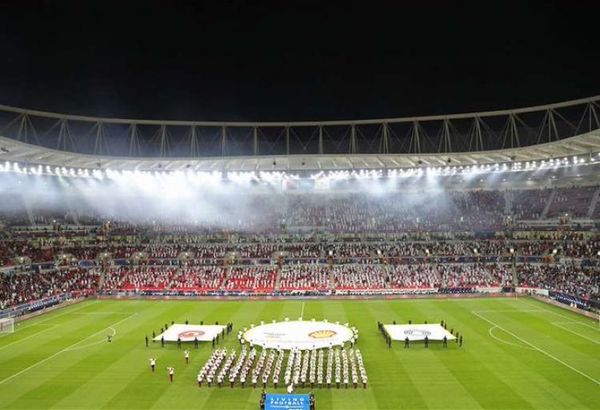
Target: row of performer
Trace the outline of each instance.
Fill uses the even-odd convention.
[[[290,392],[296,387],[343,387],[348,388],[351,384],[355,389],[360,385],[367,387],[368,379],[360,349],[335,348],[302,350],[293,349],[288,352],[286,361],[286,351],[279,349],[264,349],[259,353],[257,349],[242,347],[240,354],[235,350],[218,349],[213,352],[199,372],[197,377],[198,387],[215,385],[221,387],[227,384],[232,388],[238,383],[242,388],[248,386],[265,388],[271,383],[274,388],[286,386]],[[282,374],[285,360],[285,369]]]

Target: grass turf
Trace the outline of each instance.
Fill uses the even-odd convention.
[[[201,344],[199,351],[192,348],[191,364],[185,365],[182,351],[171,345],[163,349],[158,342],[145,349],[143,338],[166,322],[234,322],[234,331],[221,345],[237,347],[237,330],[252,323],[298,317],[303,308],[305,318],[325,318],[356,326],[361,334],[358,345],[362,352],[369,378],[369,389],[315,389],[317,409],[482,408],[504,409],[509,408],[600,408],[600,329],[595,321],[531,299],[424,299],[420,300],[383,300],[189,301],[88,301],[18,324],[15,334],[0,336],[0,408],[50,409],[112,408],[131,409],[144,408],[257,409],[261,389],[197,388],[196,374],[212,350],[210,344]],[[460,348],[452,342],[447,350],[433,343],[428,350],[416,343],[408,350],[398,341],[389,350],[376,326],[377,319],[388,324],[394,320],[405,323],[410,319],[415,323],[444,321],[464,335],[464,346]],[[149,370],[148,359],[151,355],[158,358],[158,371],[153,375]],[[175,383],[169,384],[166,368],[169,364],[176,367]],[[111,344],[105,340],[110,327],[117,331]]]

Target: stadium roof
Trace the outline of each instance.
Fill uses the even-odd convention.
[[[376,169],[389,169],[419,167],[467,166],[479,164],[536,161],[575,156],[585,157],[594,155],[600,151],[600,129],[592,132],[558,141],[526,147],[476,152],[423,154],[360,154],[245,156],[223,157],[175,158],[130,158],[74,153],[57,150],[0,137],[0,161],[16,162],[27,165],[97,169],[155,171],[311,171]]]
[[[89,117],[30,110],[0,105],[0,160],[41,166],[125,170],[156,171],[194,170],[199,171],[272,171],[384,169],[459,166],[541,160],[579,155],[590,155],[600,152],[600,95],[582,99],[526,108],[446,115],[341,121],[307,122],[226,122],[147,120]]]

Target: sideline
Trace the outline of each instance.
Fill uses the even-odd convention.
[[[41,324],[59,317],[73,313],[83,309],[89,306],[99,303],[97,300],[90,303],[86,303],[74,309],[71,309],[55,315],[52,315],[53,312],[60,309],[64,309],[83,303],[88,299],[81,299],[76,301],[58,305],[51,310],[43,310],[33,313],[29,315],[24,315],[20,320],[16,321],[16,329],[14,330],[24,329]],[[43,315],[51,315],[44,319],[33,323],[29,323],[21,328],[20,325],[22,323]]]
[[[593,323],[598,323],[598,315],[579,309],[574,309],[567,306],[554,301],[549,300],[544,298],[532,297],[533,299],[546,305],[555,307],[568,312],[574,313],[580,318],[584,317],[592,320]],[[571,320],[575,320],[572,316],[568,316],[542,306],[538,306],[534,303],[529,302],[526,300],[520,299],[521,302],[530,306],[537,306],[538,308],[561,317]]]
[[[562,329],[578,336],[582,338],[590,341],[596,344],[600,344],[600,341],[593,339],[582,334],[578,332],[574,331],[563,325],[561,324],[579,324],[581,325],[583,323],[575,322],[552,322],[553,325]]]

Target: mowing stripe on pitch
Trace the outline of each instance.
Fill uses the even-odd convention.
[[[48,325],[51,326],[47,328],[28,336],[17,340],[0,347],[0,351],[14,344],[19,343],[32,337],[36,336],[41,333],[45,332],[59,325]]]
[[[496,310],[493,309],[489,310],[477,310],[472,312],[485,313],[524,313],[539,312],[543,312],[542,310],[536,309],[506,309]]]
[[[560,324],[563,323],[569,323],[567,322],[552,322],[553,325],[562,329],[578,336],[582,338],[590,341],[596,344],[600,344],[600,341],[593,339],[578,332],[572,330],[568,328],[563,325]],[[578,322],[572,322],[570,323],[577,324],[581,324]]]
[[[496,323],[490,320],[475,312],[471,312],[476,316],[494,326],[502,330],[506,333],[512,336],[516,339],[526,344],[541,353],[563,365],[568,368],[572,370],[598,385],[600,385],[600,381],[597,380],[583,372],[566,363],[560,359],[549,353],[541,349],[536,346],[504,328]]]
[[[28,328],[57,318],[66,315],[71,314],[82,309],[95,304],[99,303],[99,301],[95,301],[90,303],[80,302],[84,304],[74,309],[69,309],[72,305],[61,309],[68,309],[63,312],[56,315],[53,315],[54,312],[49,312],[50,317],[30,324],[22,327],[19,327],[18,330]]]
[[[530,347],[525,345],[513,343],[506,341],[494,335],[493,331],[494,329],[498,329],[498,326],[492,326],[488,331],[489,335],[496,340],[504,344],[510,345],[511,346],[529,350],[535,350]]]
[[[63,353],[68,351],[83,342],[98,334],[103,332],[107,329],[117,325],[129,319],[138,313],[134,313],[127,317],[90,335],[83,339],[57,352],[46,358],[41,360],[26,368],[0,381],[0,385],[30,370]]]
[[[559,313],[552,310],[544,307],[542,306],[538,306],[538,308],[543,310],[543,311],[551,313],[560,317],[565,318],[578,323],[591,327],[595,329],[599,329],[595,326],[592,326],[588,323],[584,322],[580,320],[576,320],[576,318]],[[536,305],[522,300],[519,300],[523,303],[527,304],[531,306],[535,306]],[[581,315],[575,313],[576,317],[581,317]],[[597,320],[592,318],[592,322],[597,322]],[[540,302],[538,303],[542,303],[544,302]]]

